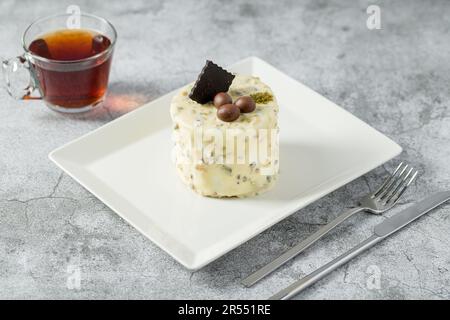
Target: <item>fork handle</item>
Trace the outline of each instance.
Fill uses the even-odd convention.
[[[301,242],[285,252],[277,258],[252,274],[247,277],[240,282],[246,287],[250,287],[266,276],[272,272],[277,269],[288,261],[292,259],[305,250],[337,226],[355,214],[366,209],[362,207],[356,207],[345,212],[337,217],[329,223],[325,225]]]

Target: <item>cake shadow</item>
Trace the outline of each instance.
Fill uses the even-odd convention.
[[[280,142],[280,171],[278,180],[275,186],[270,190],[258,196],[261,200],[268,201],[288,201],[297,198],[301,195],[306,195],[313,192],[317,188],[329,179],[321,179],[325,175],[318,169],[324,166],[329,160],[330,155],[339,152],[338,147],[332,148],[328,145],[294,144]],[[310,172],[317,169],[317,175]]]

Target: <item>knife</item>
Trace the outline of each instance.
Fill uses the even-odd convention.
[[[285,300],[290,298],[297,294],[307,287],[324,277],[356,256],[402,228],[431,210],[450,199],[450,191],[442,191],[434,194],[426,198],[389,218],[377,225],[374,229],[373,235],[350,250],[301,279],[269,298],[269,300]]]

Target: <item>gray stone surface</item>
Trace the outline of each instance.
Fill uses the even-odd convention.
[[[68,4],[78,3],[84,11],[104,16],[112,21],[118,29],[119,37],[111,78],[107,108],[81,117],[69,117],[47,110],[41,102],[16,102],[0,91],[0,298],[43,298],[70,299],[137,298],[262,299],[321,265],[366,237],[382,217],[361,214],[342,226],[323,241],[265,281],[248,290],[239,285],[240,279],[330,220],[379,183],[398,161],[394,160],[301,210],[198,272],[190,273],[130,226],[50,162],[47,157],[50,151],[165,93],[194,79],[205,58],[210,58],[225,66],[250,55],[259,56],[319,92],[398,142],[405,149],[400,157],[416,165],[423,173],[401,203],[390,215],[409,205],[417,195],[418,199],[437,190],[450,189],[450,140],[449,1],[376,1],[381,7],[382,30],[366,29],[366,7],[374,1],[195,1],[23,1],[1,0],[0,5],[0,40],[3,56],[14,56],[20,52],[20,36],[27,24],[39,17],[64,11]],[[448,203],[356,259],[299,295],[298,299],[450,299],[450,207]],[[374,268],[380,271],[380,289],[375,289],[367,285]],[[79,271],[82,285],[75,289],[70,279]]]

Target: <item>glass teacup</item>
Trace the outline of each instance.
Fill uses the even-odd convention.
[[[30,25],[23,34],[22,42],[25,53],[18,57],[3,61],[2,65],[7,92],[16,99],[42,99],[51,109],[62,112],[76,113],[90,110],[97,106],[101,105],[105,98],[113,52],[117,37],[116,31],[112,24],[104,19],[93,15],[80,13],[78,17],[78,23],[70,24],[69,22],[74,18],[72,14],[60,14],[40,19]]]

